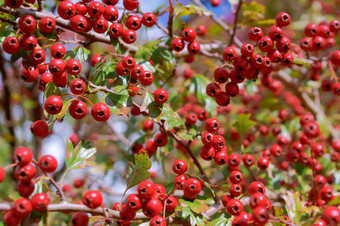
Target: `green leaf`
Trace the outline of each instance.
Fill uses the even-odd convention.
[[[140,107],[140,111],[142,112],[146,111],[150,103],[154,101],[154,97],[153,94],[152,94],[147,91],[146,90],[144,97],[144,98]]]
[[[89,74],[89,80],[93,81],[97,79],[96,78],[99,73],[102,69],[102,68],[106,63],[107,62],[103,59],[100,60],[100,61],[96,63],[96,64],[92,69]]]
[[[294,62],[293,63],[298,65],[309,66],[314,62],[312,61],[307,59],[301,58],[294,58]]]
[[[129,113],[129,109],[127,107],[132,105],[132,100],[128,93],[126,89],[125,88],[125,92],[121,91],[120,94],[108,94],[105,98],[105,102],[108,106],[110,109],[110,111],[118,115],[122,115],[123,116],[128,117]]]
[[[170,183],[165,186],[166,192],[168,195],[175,187],[174,186],[174,182],[172,182]]]
[[[212,221],[208,223],[207,222],[207,226],[226,226],[228,222],[228,219],[221,217],[219,218],[217,218]]]
[[[149,178],[150,178],[151,174],[148,170],[151,168],[152,164],[146,152],[143,152],[143,153],[135,155],[135,164],[129,162],[127,169],[128,173],[126,177],[127,188],[125,189],[127,190],[133,187],[143,181]]]
[[[66,165],[69,170],[71,169],[75,169],[84,168],[89,165],[94,165],[94,163],[88,160],[96,153],[96,148],[90,145],[90,143],[81,141],[74,149],[73,144],[68,138],[67,143],[66,164]]]
[[[336,198],[332,200],[327,203],[328,206],[336,205],[336,206],[340,204],[340,196],[336,197]]]
[[[45,88],[44,97],[45,99],[52,95],[55,95],[60,96],[61,94],[60,90],[59,89],[53,82],[48,82],[50,83],[47,83]]]
[[[179,199],[178,201],[183,204],[189,207],[190,207],[191,211],[198,213],[206,212],[209,208],[208,205],[201,201],[197,199],[193,200]]]
[[[237,120],[235,124],[234,125],[235,129],[242,135],[243,135],[247,132],[248,132],[250,128],[254,125],[255,125],[255,123],[254,121],[250,119],[251,115],[252,114],[239,114],[237,118]]]
[[[124,47],[120,42],[118,38],[112,38],[111,42],[116,51],[116,53],[121,54],[125,53]]]
[[[74,56],[74,58],[78,60],[82,63],[86,61],[91,52],[91,51],[87,49],[84,47],[76,47],[74,51],[75,58]]]
[[[185,124],[184,122],[176,112],[175,112],[171,109],[165,104],[164,103],[162,110],[161,108],[162,113],[160,117],[160,119],[166,120],[165,127],[167,130],[171,130],[173,128],[177,126],[184,126],[185,128]]]
[[[186,206],[188,207],[183,207],[182,214],[181,216],[184,218],[186,218],[192,214],[191,209],[190,211],[190,207]]]
[[[200,15],[200,16],[204,15],[208,16],[211,15],[211,12],[208,10],[204,8],[200,7],[196,5],[191,5],[191,4],[184,6],[177,1],[176,0],[176,4],[174,8],[175,16],[175,18],[189,15],[196,14]]]

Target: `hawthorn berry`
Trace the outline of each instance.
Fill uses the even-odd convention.
[[[201,189],[201,182],[198,180],[194,178],[188,178],[184,183],[183,192],[184,190],[184,196],[188,199],[195,199],[198,194],[200,193]]]
[[[125,30],[122,34],[122,38],[125,43],[130,44],[134,43],[136,40],[136,34],[133,30],[129,29]]]
[[[26,182],[22,181],[20,181],[17,186],[16,189],[20,196],[27,197],[29,197],[33,192],[35,188],[35,186],[33,182],[31,181]]]
[[[220,124],[218,120],[214,118],[211,118],[207,119],[207,120],[205,124],[205,128],[207,131],[212,133],[215,132],[220,128]]]
[[[276,19],[276,24],[280,27],[284,27],[289,25],[291,21],[291,18],[289,14],[284,12],[279,12],[281,13],[277,14]]]
[[[58,163],[54,156],[48,155],[43,155],[39,160],[39,168],[43,171],[48,173],[52,173],[53,172],[57,169],[58,165]]]
[[[92,209],[94,209],[102,205],[103,199],[101,192],[94,190],[89,190],[83,195],[82,200],[83,204]]]
[[[160,88],[156,90],[155,90],[153,94],[155,102],[158,104],[163,104],[167,102],[169,96],[166,90],[161,88]]]
[[[57,10],[58,15],[62,18],[65,19],[71,19],[74,15],[75,17],[76,12],[76,8],[74,4],[70,1],[67,1],[67,0],[59,3]]]
[[[110,111],[109,107],[106,104],[99,102],[92,107],[91,112],[92,117],[97,121],[103,122],[101,121],[107,121],[110,117]]]
[[[174,173],[179,174],[183,174],[187,171],[187,167],[188,167],[186,162],[183,160],[179,159],[177,160],[173,163],[173,164],[172,168],[174,172]]]
[[[2,47],[5,52],[9,54],[14,54],[18,52],[20,48],[19,41],[16,37],[12,36],[8,36],[10,37],[6,37],[3,42]]]
[[[62,99],[58,96],[54,95],[50,95],[45,101],[44,105],[44,109],[45,109],[47,113],[54,115],[60,113],[62,109],[63,103]]]
[[[18,198],[13,204],[11,209],[16,216],[21,217],[25,217],[29,215],[31,213],[32,209],[32,205],[30,201],[26,198]]]
[[[70,21],[71,27],[74,31],[79,32],[84,32],[87,28],[88,24],[86,18],[82,15],[76,15],[72,17]]]
[[[234,216],[238,215],[242,212],[244,207],[241,201],[240,201],[236,199],[233,199],[229,200],[226,206],[226,208],[229,214]]]
[[[41,137],[45,137],[49,134],[49,130],[47,122],[43,120],[39,120],[37,121],[36,121],[32,124],[30,129],[34,136]]]
[[[71,220],[72,226],[79,226],[88,225],[89,219],[89,217],[87,213],[83,212],[77,212],[73,214]]]
[[[48,196],[44,193],[36,193],[31,199],[32,206],[33,210],[34,210],[38,212],[42,212],[46,211],[50,201]]]
[[[14,172],[14,175],[17,180],[27,182],[33,179],[36,173],[36,169],[35,166],[29,163],[29,164],[23,166],[17,167],[16,168]]]
[[[116,21],[119,17],[119,13],[116,7],[112,5],[107,5],[104,9],[103,16],[106,20],[111,22]]]
[[[185,46],[184,40],[180,38],[174,38],[171,43],[172,50],[175,50],[173,51],[179,52],[183,50]]]
[[[19,28],[20,30],[26,34],[30,34],[32,33],[36,30],[37,26],[37,25],[36,21],[34,17],[30,15],[23,15],[25,16],[21,16],[18,22]]]
[[[156,191],[156,187],[155,186],[152,182],[148,181],[144,181],[139,184],[137,189],[139,196],[140,197],[144,199],[150,198],[154,195]]]
[[[156,198],[152,198],[147,200],[143,203],[142,209],[143,213],[148,217],[152,218],[160,214],[161,212],[163,207],[161,202]]]

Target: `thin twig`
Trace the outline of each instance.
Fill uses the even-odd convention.
[[[237,28],[238,16],[240,11],[242,7],[243,0],[239,0],[239,3],[237,9],[235,13],[234,23],[233,25],[233,29],[229,43],[229,46],[231,46],[234,41],[234,36],[235,38]]]
[[[172,36],[173,38],[173,23],[174,13],[174,9],[173,5],[172,0],[169,0],[169,14],[168,27],[168,31],[170,39]]]

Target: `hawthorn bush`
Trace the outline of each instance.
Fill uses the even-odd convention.
[[[315,225],[340,225],[339,169],[340,147],[339,81],[340,61],[339,39],[340,23],[336,18],[340,1],[267,1],[221,0],[201,1],[91,0],[78,1],[3,0],[0,7],[0,36],[1,44],[0,61],[2,110],[0,120],[1,137],[0,202],[2,225],[199,225]],[[146,8],[153,8],[152,12],[142,11]]]

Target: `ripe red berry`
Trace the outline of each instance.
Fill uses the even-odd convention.
[[[165,202],[166,208],[165,206],[165,210],[168,214],[169,213],[173,212],[176,208],[178,203],[176,198],[175,197],[170,195],[170,197],[169,195]]]
[[[136,15],[132,15],[130,16],[126,19],[126,20],[125,24],[127,28],[135,31],[139,29],[140,29],[141,25],[142,25],[142,21],[140,17]]]
[[[34,136],[40,137],[44,137],[48,135],[49,131],[48,131],[49,129],[47,124],[46,121],[40,120],[36,121],[32,124],[32,125],[30,129]]]
[[[227,69],[223,67],[219,67],[215,69],[214,73],[214,77],[215,81],[219,83],[223,83],[227,82],[227,81],[229,78],[229,73]]]
[[[139,0],[123,0],[123,2],[124,8],[131,11],[136,9],[137,8],[139,4]]]
[[[167,102],[169,96],[166,90],[161,88],[160,88],[156,90],[155,90],[153,94],[155,102],[159,104],[163,104]]]
[[[232,184],[229,189],[229,192],[232,197],[236,197],[242,194],[242,189],[241,185],[237,184]]]
[[[19,195],[25,197],[29,197],[33,192],[35,187],[33,182],[31,181],[26,182],[22,181],[20,181],[17,186],[16,190],[18,191]]]
[[[238,83],[232,82],[228,82],[225,87],[225,89],[228,95],[233,97],[239,94],[239,88],[237,84]]]
[[[265,190],[265,189],[264,185],[261,182],[255,181],[251,183],[250,183],[248,187],[248,192],[251,194],[260,193],[264,194]]]
[[[200,45],[197,41],[193,41],[189,43],[187,47],[189,53],[192,54],[198,54],[200,51]]]
[[[118,38],[118,37],[122,36],[123,32],[124,32],[124,28],[121,24],[117,23],[112,23],[109,28],[109,35],[114,38]]]
[[[147,27],[152,27],[156,22],[157,20],[156,16],[151,12],[147,12],[149,13],[144,13],[142,19],[142,21],[143,25]]]
[[[205,127],[207,131],[212,133],[217,131],[220,127],[220,124],[218,120],[214,118],[210,118],[206,121],[205,126]]]
[[[94,209],[102,205],[103,199],[101,192],[94,190],[89,190],[83,195],[82,200],[83,204],[92,209]]]
[[[181,190],[182,190],[184,186],[184,182],[186,181],[186,176],[183,174],[176,176],[176,178],[174,180],[174,185],[176,189]]]
[[[46,58],[46,54],[44,50],[42,49],[34,49],[30,54],[30,56],[29,56],[32,63],[37,65],[44,62]]]
[[[195,40],[196,36],[196,31],[193,29],[189,27],[187,28],[186,28],[182,31],[181,36],[183,40],[189,42],[193,42]]]
[[[226,152],[224,148],[223,150],[220,151],[215,154],[214,158],[214,162],[218,165],[223,165],[227,163],[228,159],[227,150]]]
[[[28,34],[24,34],[20,39],[19,44],[20,42],[20,46],[23,50],[30,51],[31,51],[35,49],[37,45],[37,39],[32,35]]]
[[[33,153],[32,152],[29,148],[25,147],[20,147],[16,149],[13,155],[13,162],[18,164],[19,166],[23,166],[28,164],[32,161],[33,157]]]
[[[174,172],[174,173],[179,174],[183,174],[187,171],[187,167],[188,167],[186,162],[183,160],[179,159],[177,160],[173,163],[173,164],[172,168]]]
[[[28,67],[27,70],[25,69],[24,68],[20,76],[25,82],[33,82],[37,80],[39,76],[39,70],[36,68],[32,66]]]
[[[212,143],[212,145],[216,151],[221,151],[225,146],[225,140],[223,136],[219,135],[215,135],[213,138]]]
[[[200,148],[200,154],[201,158],[207,161],[212,160],[214,157],[216,152],[214,148],[211,146],[204,146]]]
[[[195,199],[198,194],[200,193],[201,189],[201,182],[198,180],[194,178],[190,178],[184,182],[184,188],[183,186],[184,195],[186,198],[191,199]]]
[[[207,33],[207,29],[206,26],[201,24],[202,25],[198,25],[195,29],[195,30],[197,34],[197,35],[202,36],[203,36]]]
[[[31,199],[32,206],[33,210],[40,212],[43,212],[47,210],[48,205],[50,201],[48,197],[45,193],[36,193]]]
[[[112,5],[107,5],[104,10],[103,15],[103,16],[106,20],[111,22],[116,21],[119,17],[119,13],[116,7]]]
[[[126,203],[126,207],[131,210],[133,211],[137,211],[142,208],[142,203],[143,205],[141,198],[139,198],[139,196],[135,194],[132,194],[128,196],[125,203]]]
[[[66,62],[65,69],[68,73],[72,75],[76,75],[80,73],[82,66],[80,62],[78,61],[80,60],[74,59],[70,59]]]
[[[148,181],[144,181],[139,184],[137,190],[140,198],[146,199],[150,198],[154,195],[156,191],[156,187],[155,186],[152,182]]]
[[[76,8],[74,4],[70,1],[63,1],[59,3],[57,10],[59,16],[64,19],[71,19],[76,13]]]
[[[258,41],[258,45],[259,49],[263,52],[268,52],[273,49],[273,41],[269,36],[265,36],[263,37]]]
[[[268,158],[266,157],[260,157],[257,162],[257,166],[262,170],[266,170],[268,167],[270,162]]]
[[[287,66],[287,67],[292,65],[294,61],[294,57],[293,54],[289,53],[284,53],[286,54],[283,54],[281,62],[286,66]]]
[[[228,160],[228,164],[233,167],[235,167],[239,165],[241,160],[238,154],[234,153],[233,153],[229,155]]]
[[[276,24],[280,27],[284,27],[289,25],[291,21],[291,18],[289,14],[284,12],[280,12],[276,17]]]
[[[21,31],[27,34],[31,34],[32,33],[36,30],[37,26],[37,25],[36,21],[34,17],[30,15],[23,15],[25,16],[21,16],[18,22],[19,28]]]
[[[106,32],[108,29],[109,25],[106,19],[102,16],[101,16],[96,20],[94,21],[93,26],[93,30],[96,32],[101,34]]]
[[[73,214],[71,220],[72,226],[79,226],[88,225],[89,219],[89,217],[87,213],[83,212],[77,212]]]
[[[51,96],[49,96],[45,101],[44,105],[44,109],[45,109],[47,113],[55,115],[56,114],[60,113],[62,109],[63,105],[63,101],[62,100],[59,96],[53,95]]]
[[[259,41],[263,36],[263,32],[261,28],[257,27],[254,27],[250,29],[248,33],[248,38],[253,41]]]
[[[240,201],[236,199],[233,199],[229,200],[226,206],[226,208],[229,214],[234,216],[238,215],[242,212],[244,207],[241,201]]]
[[[318,124],[315,122],[309,122],[303,125],[303,131],[305,135],[309,138],[314,138],[318,137],[320,133],[320,129]]]
[[[166,226],[166,221],[163,217],[159,216],[157,216],[153,217],[150,221],[150,226]]]
[[[23,4],[23,0],[5,0],[4,2],[6,6],[7,6],[14,9],[18,8]],[[19,222],[20,224],[20,219]]]
[[[234,61],[234,60],[237,56],[236,50],[232,47],[228,47],[224,49],[223,54],[223,59],[227,61]]]
[[[88,24],[86,18],[84,16],[80,15],[75,15],[77,16],[73,16],[70,21],[71,27],[74,31],[79,32],[84,32],[87,28]]]
[[[104,12],[104,7],[102,3],[97,1],[95,1],[91,2],[88,6],[88,13],[91,18],[99,18]]]
[[[207,85],[206,90],[207,95],[211,97],[216,97],[221,91],[220,86],[216,83],[211,83]]]
[[[156,216],[160,214],[162,210],[162,203],[158,200],[160,199],[154,198],[153,198],[146,200],[143,204],[142,211],[143,209],[143,212],[146,216],[151,218]]]
[[[329,206],[324,208],[321,217],[321,219],[325,221],[326,225],[335,226],[340,224],[340,211],[338,207],[334,206]]]
[[[332,52],[330,60],[333,65],[340,66],[340,50],[337,50]]]
[[[194,125],[197,121],[197,115],[194,113],[190,113],[192,114],[188,114],[186,117],[186,124],[190,126]]]
[[[110,115],[110,110],[108,106],[106,104],[102,103],[99,102],[94,105],[91,110],[91,114],[94,119],[98,121],[105,121],[109,119]]]
[[[55,20],[51,17],[43,17],[39,22],[39,24],[38,24],[40,32],[45,33],[49,33],[53,32],[56,26],[56,24]]]
[[[243,178],[243,176],[241,172],[237,171],[233,171],[229,176],[229,181],[230,179],[231,183],[236,184],[238,184],[242,182]]]
[[[86,86],[83,80],[79,79],[75,79],[71,81],[70,86],[70,90],[73,94],[80,95],[84,93]]]
[[[50,173],[54,172],[57,168],[58,167],[58,163],[54,156],[48,155],[43,155],[39,160],[39,166],[41,170],[45,172]]]
[[[15,172],[14,170],[14,175],[17,180],[22,181],[28,182],[29,181],[33,179],[36,173],[36,169],[35,166],[29,163],[29,164],[20,167],[16,167]]]
[[[20,48],[19,41],[16,37],[12,36],[8,36],[10,37],[6,37],[3,42],[2,47],[5,52],[9,54],[14,54],[18,52]]]
[[[253,211],[252,216],[252,220],[257,223],[261,225],[265,225],[269,218],[269,214],[266,208],[261,206],[256,207]]]
[[[134,43],[136,40],[136,33],[132,30],[129,29],[125,30],[122,34],[122,38],[125,43],[130,44]]]
[[[282,38],[284,33],[282,29],[280,27],[273,25],[275,26],[271,26],[269,29],[268,34],[270,38],[274,41],[278,41]]]
[[[264,207],[266,208],[268,204],[268,200],[266,196],[261,193],[255,193],[251,195],[249,202],[251,208],[254,209],[259,206]]]
[[[13,204],[11,209],[16,216],[21,217],[25,217],[27,216],[31,213],[32,209],[32,205],[30,201],[26,198],[18,198]]]
[[[177,51],[175,52],[179,52],[183,50],[185,46],[185,44],[183,40],[184,39],[178,38],[174,38],[171,43],[172,50]]]
[[[246,57],[250,57],[254,52],[254,46],[252,44],[248,43],[244,43],[241,47],[240,49],[242,56]]]
[[[144,121],[143,126],[143,130],[145,131],[152,130],[153,129],[153,125],[154,125],[152,120],[148,119]]]
[[[128,57],[125,57],[121,60],[123,67],[129,69],[133,69],[135,67],[136,63],[135,59],[131,56],[126,56]]]

